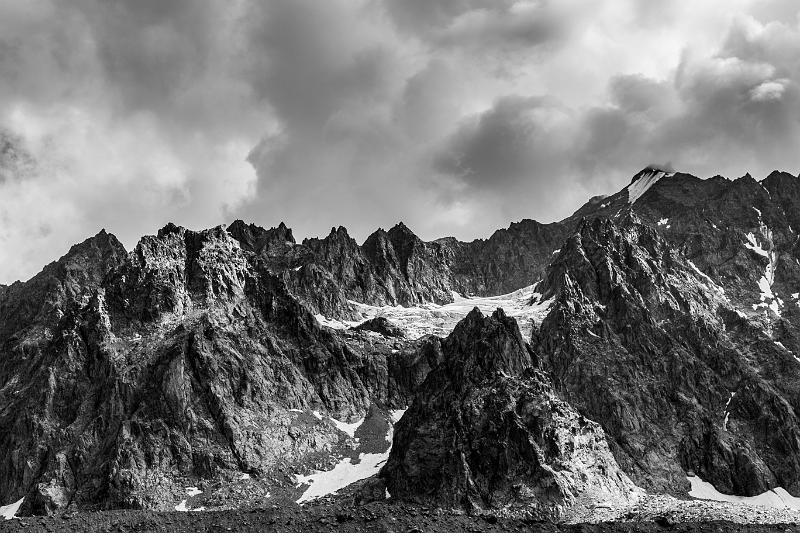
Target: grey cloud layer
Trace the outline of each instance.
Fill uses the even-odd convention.
[[[481,236],[524,216],[547,221],[565,216],[589,196],[618,189],[644,164],[671,162],[676,168],[702,175],[764,175],[775,167],[798,172],[800,33],[794,1],[754,0],[655,3],[630,0],[325,0],[214,1],[208,0],[76,0],[0,0],[0,281],[29,276],[73,243],[104,227],[120,236],[127,245],[169,220],[191,226],[209,226],[241,217],[270,226],[283,219],[301,235],[325,233],[330,226],[344,224],[358,237],[402,219],[427,239],[451,233],[463,238]]]

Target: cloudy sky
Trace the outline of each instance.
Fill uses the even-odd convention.
[[[566,217],[590,196],[620,190],[643,165],[659,163],[702,176],[764,176],[773,168],[800,171],[800,30],[797,0],[379,0],[0,0],[0,283],[28,278],[77,242],[104,228],[116,234],[130,250],[139,238],[170,221],[196,229],[243,219],[269,227],[285,220],[298,238],[326,234],[332,225],[345,225],[359,241],[375,229],[403,220],[424,239],[453,235],[463,239],[481,238],[521,217],[549,221]]]

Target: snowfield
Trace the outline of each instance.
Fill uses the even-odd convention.
[[[320,324],[336,329],[346,329],[369,319],[377,317],[384,317],[402,329],[407,337],[412,340],[431,334],[442,336],[448,335],[459,321],[465,317],[476,306],[485,314],[490,314],[498,308],[502,308],[508,316],[515,318],[524,337],[529,339],[533,323],[540,324],[554,301],[550,300],[541,301],[541,294],[535,292],[535,284],[504,295],[485,297],[465,297],[453,292],[454,302],[443,305],[431,303],[413,307],[393,306],[373,306],[351,301],[362,318],[356,321],[342,321],[325,317],[321,315],[315,315]]]
[[[791,495],[784,489],[779,487],[756,496],[749,497],[729,495],[723,494],[716,490],[712,484],[707,482],[696,476],[688,476],[687,478],[691,485],[690,496],[700,499],[736,503],[766,507],[777,508],[788,508],[800,510],[800,499]]]
[[[13,519],[24,501],[24,497],[19,500],[13,503],[4,506],[0,506],[0,517],[4,518],[5,520],[9,520]]]
[[[339,430],[347,434],[351,438],[355,438],[355,432],[361,425],[364,421],[364,416],[360,419],[353,423],[346,423],[330,417],[330,419]]]

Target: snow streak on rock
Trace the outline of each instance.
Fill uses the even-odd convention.
[[[662,170],[652,168],[648,168],[640,173],[627,188],[628,194],[628,200],[630,204],[633,204],[643,195],[656,183],[661,179],[665,177],[669,177],[673,175],[672,173],[667,173]]]
[[[765,268],[764,275],[760,277],[757,283],[760,291],[760,302],[752,305],[754,311],[760,308],[767,308],[780,318],[783,301],[774,294],[772,289],[775,279],[775,272],[777,264],[778,256],[774,246],[772,230],[764,224],[761,218],[761,211],[756,208],[752,208],[757,212],[759,219],[759,230],[760,236],[756,236],[752,231],[745,235],[747,241],[744,246],[758,255],[766,258],[768,262]],[[759,238],[763,240],[763,244],[759,242]]]
[[[727,431],[727,426],[729,419],[730,414],[729,409],[730,404],[732,400],[735,396],[737,392],[731,392],[731,394],[725,405],[724,414],[725,412],[723,423],[723,428],[722,426],[723,431]]]

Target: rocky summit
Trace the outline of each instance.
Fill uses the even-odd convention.
[[[699,502],[698,497],[800,508],[800,234],[800,177],[777,171],[759,181],[752,177],[707,179],[648,166],[615,194],[591,199],[570,217],[547,225],[526,219],[471,243],[445,237],[426,243],[401,222],[358,243],[343,227],[299,243],[283,221],[269,230],[242,221],[197,232],[170,223],[129,250],[105,230],[77,245],[30,280],[0,286],[0,514],[59,516],[90,510],[163,511],[277,509],[295,521],[307,511],[366,520],[393,505],[407,517],[434,511],[461,525],[464,516],[482,516],[484,525],[632,519],[673,520],[650,512],[654,500],[667,509]],[[702,519],[739,516],[729,510]],[[673,516],[698,516],[684,506]]]

